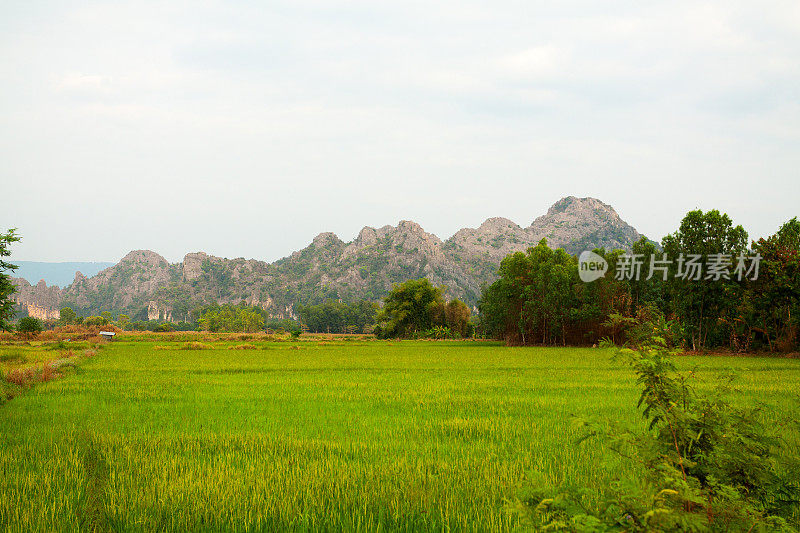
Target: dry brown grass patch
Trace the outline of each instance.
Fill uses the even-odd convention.
[[[37,376],[37,372],[35,368],[27,368],[25,369],[14,369],[5,375],[5,381],[12,384],[22,387],[27,387],[36,381]]]
[[[202,350],[213,349],[213,346],[200,342],[188,342],[183,344],[181,348],[183,350]]]
[[[57,373],[50,363],[43,364],[41,372],[38,379],[42,382],[47,382],[52,380],[57,377]]]

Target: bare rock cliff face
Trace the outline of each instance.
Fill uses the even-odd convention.
[[[29,316],[44,320],[51,319],[58,319],[60,316],[61,289],[57,286],[52,286],[48,287],[44,280],[40,280],[36,285],[32,285],[22,278],[13,278],[13,281],[17,288],[17,292],[12,297],[16,303],[26,309]]]
[[[184,281],[191,281],[200,277],[202,273],[202,264],[209,256],[201,251],[196,253],[190,253],[185,255],[182,265],[182,273]]]
[[[21,289],[19,298],[30,304],[49,309],[68,304],[83,314],[96,314],[102,311],[124,312],[136,319],[186,320],[192,309],[214,303],[248,304],[262,307],[277,317],[293,317],[297,304],[315,303],[329,299],[381,299],[396,282],[422,277],[447,288],[448,296],[474,304],[480,296],[481,285],[494,281],[500,261],[510,253],[526,250],[544,238],[553,247],[562,247],[572,253],[594,248],[629,248],[641,235],[622,220],[612,207],[594,198],[567,197],[559,201],[527,227],[522,227],[507,218],[489,218],[478,227],[462,229],[444,242],[412,221],[400,221],[397,226],[365,227],[352,242],[344,242],[332,232],[320,233],[307,247],[273,263],[244,258],[226,259],[199,252],[187,254],[181,263],[170,265],[164,258],[152,251],[139,250],[129,253],[117,264],[90,278],[77,274],[73,283],[60,292],[57,287],[31,287],[22,280],[17,283]]]

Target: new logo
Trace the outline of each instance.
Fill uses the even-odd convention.
[[[584,282],[592,282],[604,276],[608,269],[608,263],[602,256],[590,251],[583,251],[579,257],[579,277]]]

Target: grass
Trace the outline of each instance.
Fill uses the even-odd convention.
[[[545,348],[508,348],[486,343],[432,342],[263,342],[256,338],[211,342],[209,348],[188,350],[181,343],[164,350],[163,338],[110,343],[66,378],[39,384],[0,407],[0,528],[15,531],[60,530],[226,530],[249,531],[300,530],[511,530],[517,521],[508,504],[521,482],[533,475],[547,483],[570,481],[600,488],[616,475],[637,476],[639,472],[608,454],[597,440],[576,447],[571,415],[606,417],[633,425],[642,423],[634,407],[638,392],[629,371],[609,362],[609,353],[599,349]],[[698,366],[709,383],[732,367],[741,373],[741,402],[763,401],[774,418],[790,411],[800,376],[800,360],[762,358],[682,357],[681,366]],[[14,347],[25,361],[41,361],[46,346]],[[192,342],[176,335],[177,343]]]

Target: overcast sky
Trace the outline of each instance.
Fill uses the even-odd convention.
[[[800,211],[800,2],[678,2],[499,2],[313,2],[45,2],[5,0],[0,8],[0,230],[17,226],[24,240],[13,249],[16,260],[117,260],[131,249],[152,249],[173,262],[198,249],[222,256],[275,260],[305,246],[318,232],[331,231],[350,241],[364,225],[381,226],[410,218],[444,239],[491,216],[505,216],[525,227],[562,196],[594,196],[614,206],[625,220],[654,240],[675,229],[687,210],[720,208],[756,237],[768,234]]]

